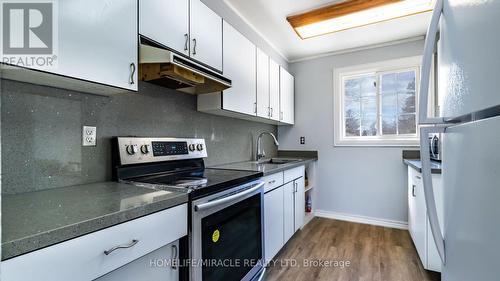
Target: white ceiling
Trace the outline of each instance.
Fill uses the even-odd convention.
[[[424,35],[430,21],[431,13],[421,14],[362,27],[304,40],[299,38],[286,20],[287,16],[336,2],[341,1],[323,0],[224,0],[228,5],[255,29],[280,53],[290,62],[327,53],[405,39]]]

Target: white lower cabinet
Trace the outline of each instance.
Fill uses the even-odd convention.
[[[179,259],[178,255],[179,253],[179,241],[177,240],[167,245],[144,256],[95,280],[98,281],[140,281],[144,280],[153,281],[175,281],[179,280],[179,269],[178,265]]]
[[[280,179],[284,178],[286,183],[272,189],[268,189],[264,196],[264,225],[265,239],[264,243],[265,247],[265,259],[268,263],[298,230],[304,225],[305,205],[304,166],[295,168],[267,176],[263,179],[267,180],[272,179],[271,182],[275,183]]]
[[[187,203],[139,218],[101,230],[48,247],[1,262],[2,281],[65,281],[69,280],[76,281],[84,281],[93,280],[119,269],[120,272],[128,272],[132,269],[144,268],[140,258],[146,255],[159,256],[165,254],[167,259],[171,257],[172,247],[165,247],[187,234]],[[120,280],[157,280],[141,278],[137,279],[119,279]],[[121,277],[123,273],[111,273],[111,278],[115,274]],[[149,274],[144,270],[136,274]],[[126,246],[126,248],[115,248],[120,246]],[[164,280],[178,280],[165,278]],[[153,252],[159,249],[163,249],[158,252]],[[173,272],[166,275],[175,275]],[[119,280],[117,279],[107,279],[102,280]],[[104,251],[110,251],[107,255]]]
[[[420,259],[425,269],[441,272],[441,261],[439,257],[431,231],[426,208],[422,178],[422,174],[411,167],[408,167],[408,226],[410,234],[418,253]],[[442,230],[443,222],[443,198],[441,176],[440,174],[433,174],[432,179],[437,210],[440,225]]]
[[[284,223],[284,200],[283,185],[266,193],[264,197],[264,219],[265,241],[265,261],[268,262],[273,258],[284,245],[283,227]]]
[[[295,227],[294,223],[295,223],[294,217],[295,211],[294,186],[294,182],[289,182],[284,185],[284,239],[285,243],[292,237],[295,231]]]

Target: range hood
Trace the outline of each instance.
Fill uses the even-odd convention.
[[[217,92],[224,90],[231,87],[231,80],[212,70],[173,52],[169,50],[156,46],[149,45],[141,42],[139,52],[139,80],[145,81],[176,90],[191,94],[201,94]]]

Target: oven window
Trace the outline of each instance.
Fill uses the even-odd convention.
[[[213,280],[238,281],[242,279],[256,264],[261,262],[262,256],[261,217],[261,193],[239,202],[202,219],[202,260],[209,263],[204,264],[202,270],[203,280],[208,281]]]

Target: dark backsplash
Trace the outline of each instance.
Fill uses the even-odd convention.
[[[205,138],[209,157],[205,160],[208,166],[231,162],[250,160],[253,154],[254,141],[259,132],[264,130],[276,133],[276,126],[206,114],[196,111],[196,96],[185,94],[146,83],[139,83],[139,93],[127,93],[106,97],[6,80],[1,80],[0,88],[1,98],[2,193],[11,194],[95,182],[111,180],[111,137],[116,136],[151,136],[190,137]],[[82,147],[82,125],[97,126],[97,147]],[[272,142],[263,141],[264,147],[267,155],[276,155],[276,148]]]

